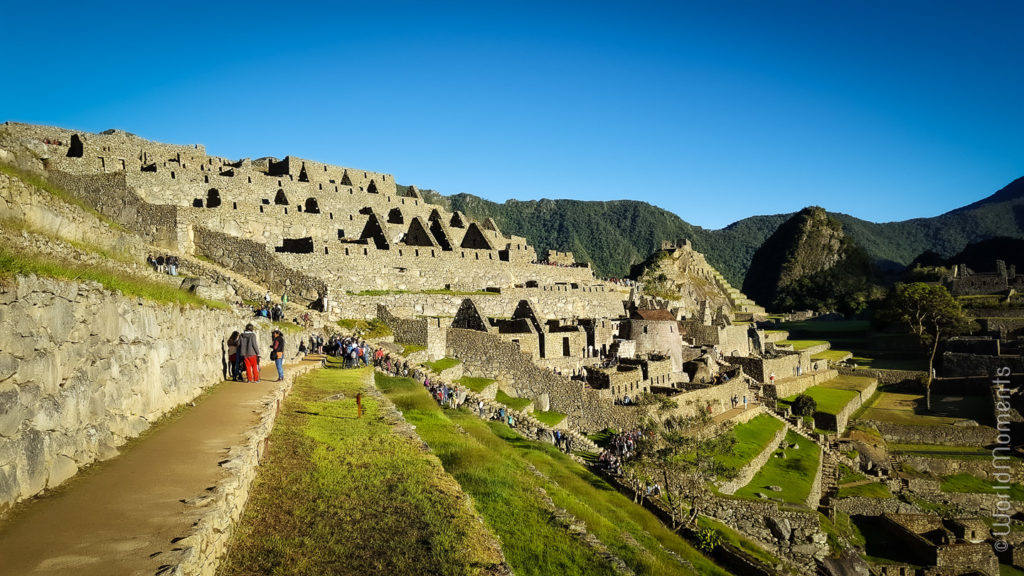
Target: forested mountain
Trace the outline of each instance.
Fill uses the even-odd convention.
[[[790,214],[755,216],[738,221],[722,229],[710,230],[689,224],[670,212],[643,202],[625,200],[608,202],[567,200],[509,201],[499,204],[467,194],[445,196],[429,190],[421,192],[427,200],[480,219],[492,216],[503,232],[525,236],[542,257],[546,249],[573,250],[578,260],[591,262],[600,276],[626,276],[631,265],[641,262],[665,240],[689,239],[734,286],[741,286],[754,253]],[[838,213],[832,215],[840,221],[847,236],[883,267],[903,267],[925,250],[931,250],[948,259],[969,244],[998,236],[1024,239],[1024,178],[1020,178],[985,199],[935,217],[885,223],[874,223]]]

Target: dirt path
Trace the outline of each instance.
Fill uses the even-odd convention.
[[[0,526],[0,576],[74,574],[78,576],[101,575],[153,575],[159,571],[166,552],[175,547],[174,539],[184,536],[201,511],[181,502],[202,495],[224,473],[219,465],[231,446],[242,442],[245,430],[257,424],[261,400],[277,388],[276,371],[271,364],[260,368],[263,381],[256,383],[225,382],[216,386],[180,416],[161,423],[113,459],[93,466],[49,495],[20,505]]]

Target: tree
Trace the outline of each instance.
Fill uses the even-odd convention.
[[[930,410],[930,388],[933,378],[935,357],[941,340],[957,334],[976,330],[976,324],[966,316],[962,308],[944,286],[919,282],[897,284],[883,305],[881,312],[882,318],[901,323],[917,336],[921,345],[930,348],[928,369],[925,379],[926,407]]]
[[[800,394],[794,401],[792,406],[794,414],[801,416],[812,416],[817,408],[817,401],[812,397],[805,394]]]
[[[651,466],[651,475],[661,481],[664,500],[671,517],[672,529],[677,529],[684,524],[682,513],[688,507],[691,515],[684,523],[691,524],[696,520],[704,501],[711,496],[707,485],[721,475],[728,475],[734,472],[723,467],[713,456],[730,451],[736,440],[728,431],[728,426],[712,427],[708,414],[701,412],[697,418],[686,418],[671,416],[662,421],[649,423],[643,434],[645,440],[637,444],[636,458],[641,458]]]

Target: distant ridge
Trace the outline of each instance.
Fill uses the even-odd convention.
[[[758,215],[743,219],[717,230],[709,230],[688,223],[675,214],[643,202],[624,200],[607,202],[566,200],[509,201],[499,204],[468,194],[445,196],[433,191],[422,191],[426,199],[479,219],[493,217],[503,231],[524,236],[540,251],[551,249],[573,251],[579,260],[592,262],[598,275],[618,277],[628,275],[630,266],[641,262],[666,240],[688,239],[731,284],[741,287],[754,254],[771,234],[793,214]],[[1024,238],[1024,178],[1019,178],[986,198],[935,217],[884,223],[874,223],[841,213],[829,213],[841,222],[847,235],[884,269],[900,269],[924,251],[931,250],[946,258],[956,254],[969,244],[996,237]]]

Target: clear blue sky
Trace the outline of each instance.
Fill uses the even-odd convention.
[[[209,153],[232,158],[289,155],[394,174],[398,182],[450,193],[469,192],[492,200],[554,198],[645,200],[674,212],[690,222],[713,229],[753,214],[789,212],[813,204],[878,222],[934,215],[983,198],[1024,173],[1024,2],[877,1],[615,2],[302,2],[191,3],[13,2],[2,9],[0,119],[56,125],[93,132],[117,127],[157,141],[205,144]]]

